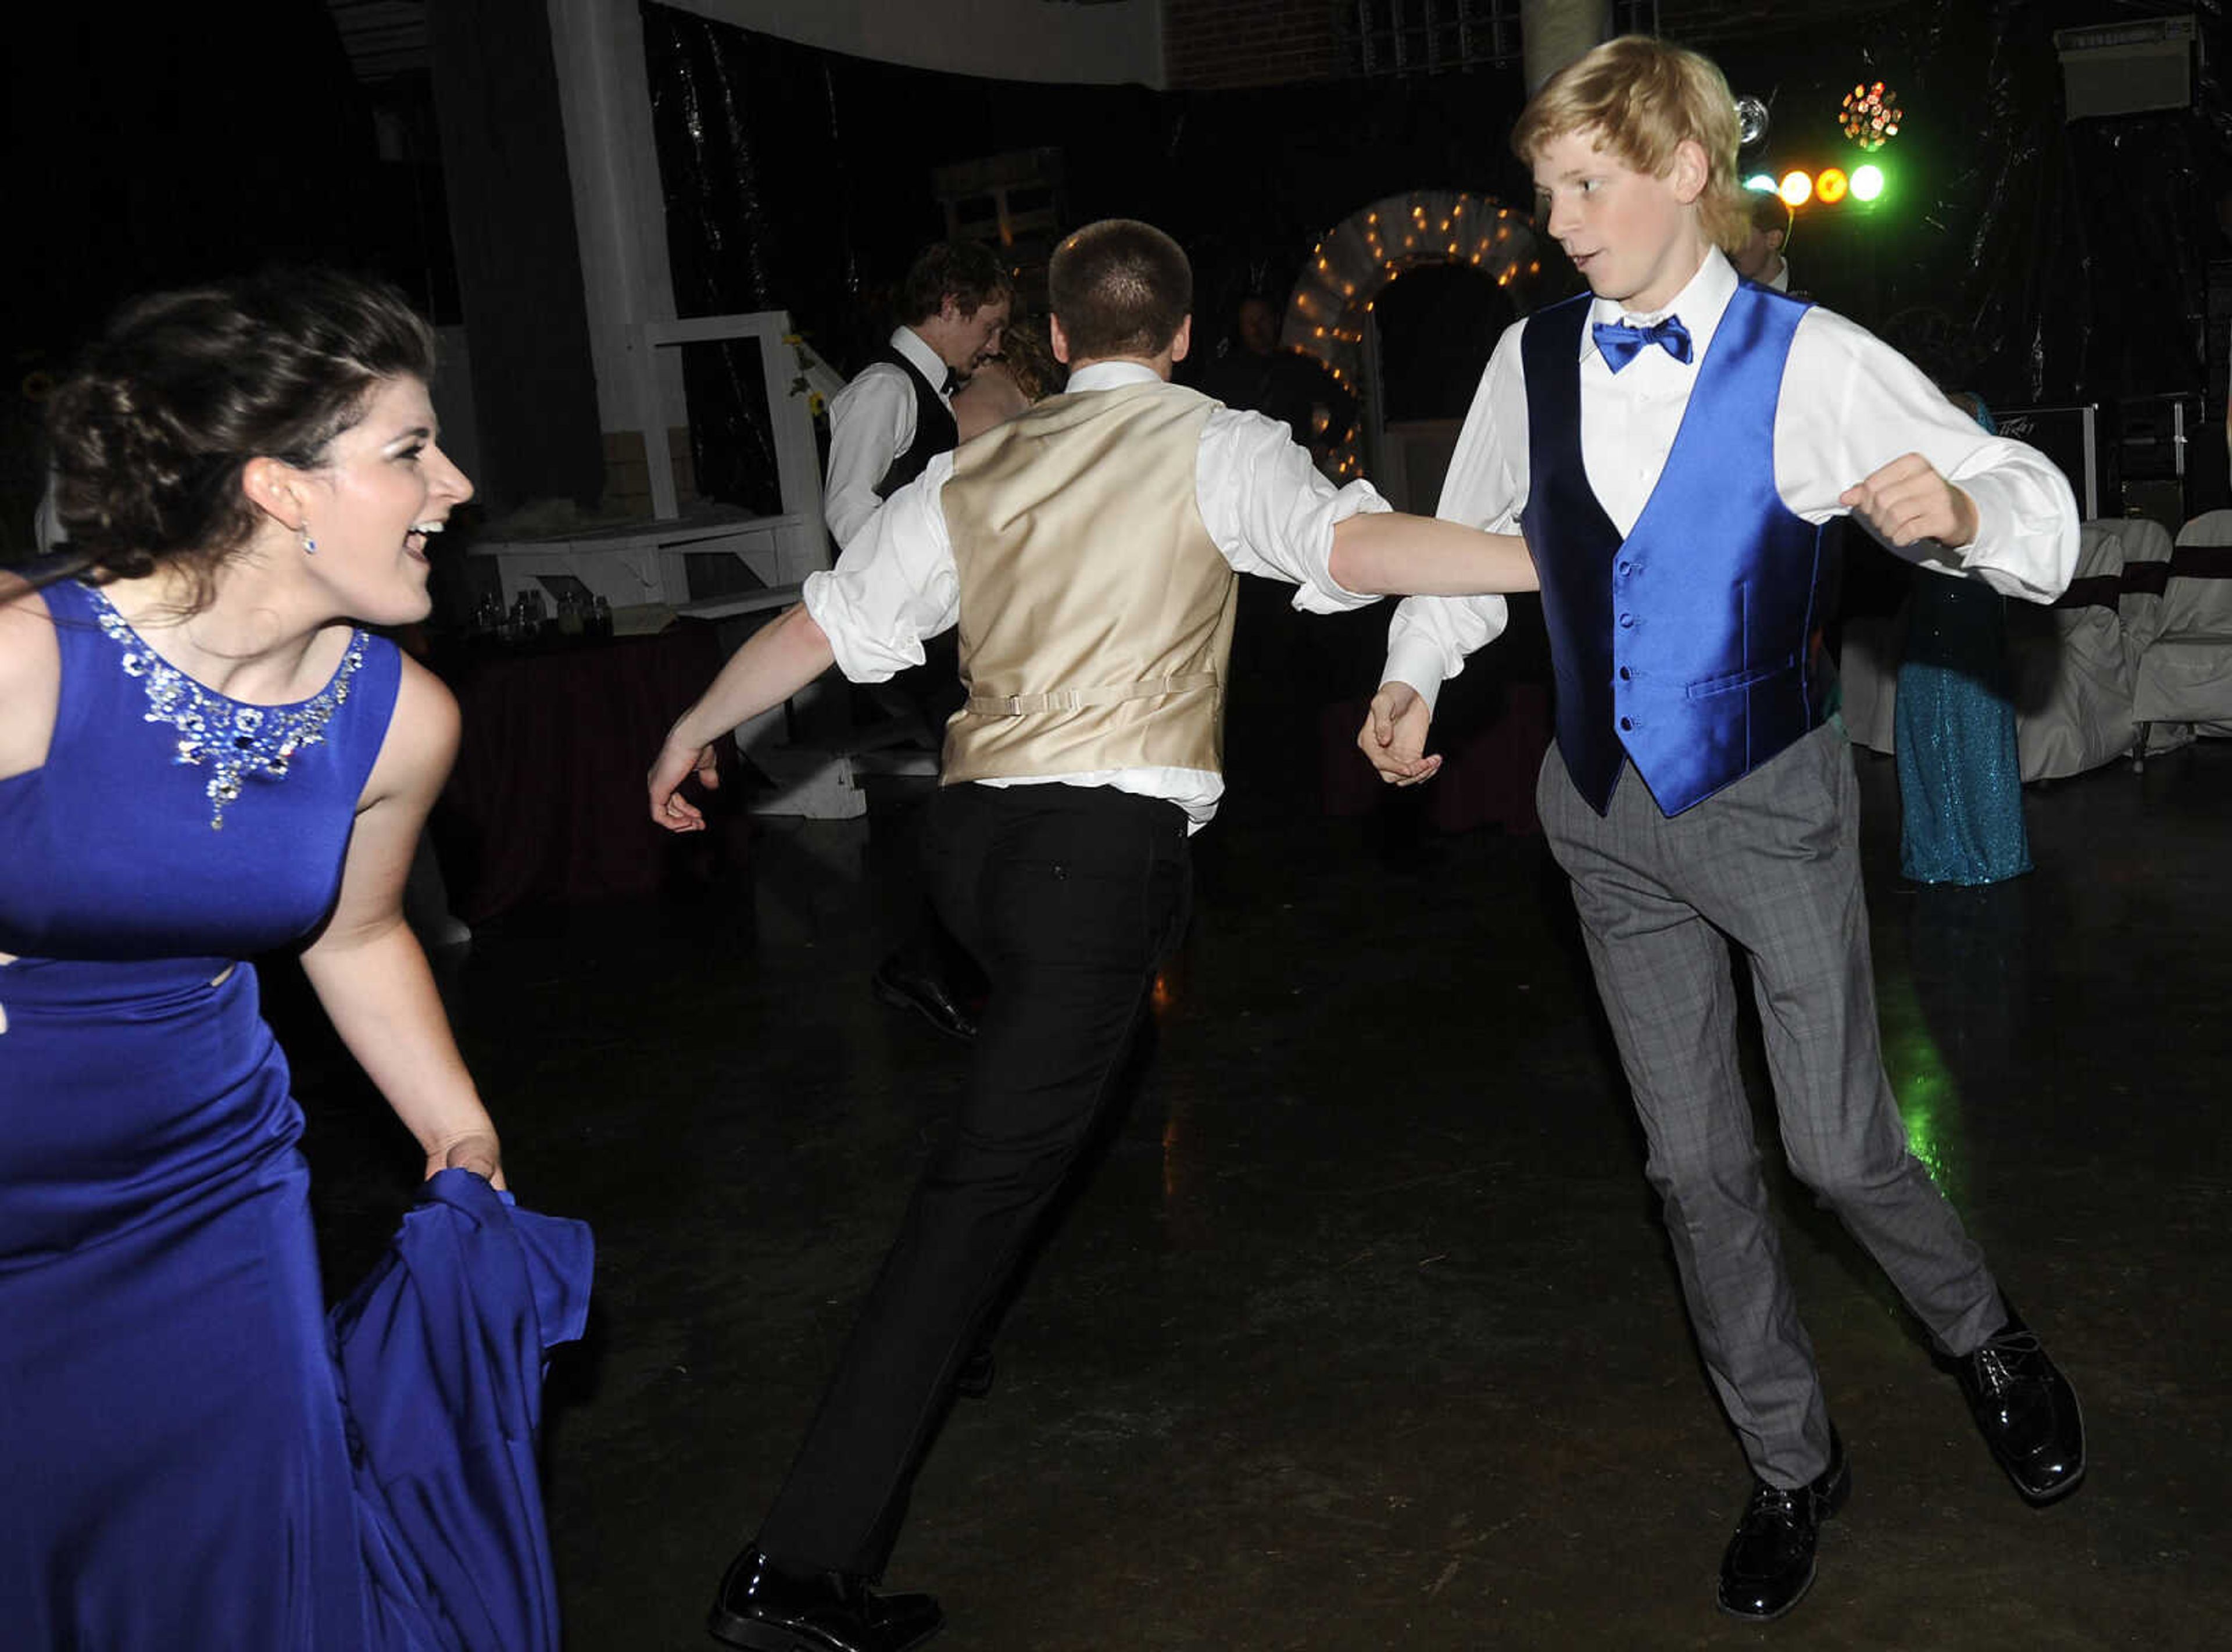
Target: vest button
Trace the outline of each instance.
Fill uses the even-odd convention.
[[[1622,629],[1632,628],[1635,623],[1634,616],[1631,613],[1623,613],[1619,616],[1618,623]]]
[[[1632,720],[1629,717],[1624,716],[1619,719],[1619,726],[1624,730],[1632,730],[1633,724]]]
[[[1632,566],[1630,560],[1624,559],[1618,563],[1617,571],[1619,574],[1624,576],[1630,573]]]
[[[1623,666],[1619,669],[1619,677],[1621,681],[1631,681],[1632,674],[1629,668]]]

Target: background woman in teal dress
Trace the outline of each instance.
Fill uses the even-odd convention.
[[[1912,575],[1905,643],[1897,680],[1895,741],[1902,809],[1901,865],[1904,876],[1920,884],[1986,884],[2031,871],[2021,790],[2021,769],[2007,657],[2005,598],[1982,581],[1917,570]],[[1973,396],[1952,396],[1987,431],[1996,431],[1989,411]]]

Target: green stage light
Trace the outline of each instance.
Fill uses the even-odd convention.
[[[1881,196],[1885,186],[1885,178],[1881,169],[1872,164],[1865,164],[1852,170],[1850,178],[1850,192],[1856,200],[1872,203]]]

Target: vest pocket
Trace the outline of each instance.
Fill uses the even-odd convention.
[[[1791,655],[1776,663],[1693,682],[1685,686],[1685,697],[1695,700],[1744,689],[1788,673],[1798,665],[1798,656]]]

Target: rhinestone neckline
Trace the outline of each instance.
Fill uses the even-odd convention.
[[[289,706],[263,707],[234,700],[204,687],[155,653],[98,587],[89,587],[98,625],[122,650],[120,663],[126,675],[141,682],[149,702],[144,721],[168,723],[178,731],[174,762],[211,768],[205,792],[211,804],[211,827],[221,831],[226,807],[239,799],[246,779],[284,779],[297,752],[322,742],[326,727],[350,696],[351,680],[364,661],[367,638],[362,630],[353,630],[347,651],[322,690],[310,699]]]

